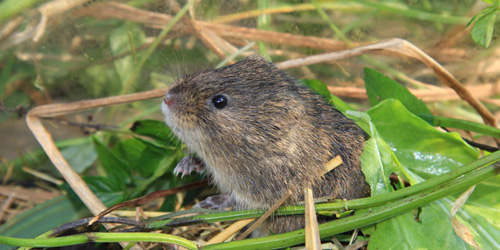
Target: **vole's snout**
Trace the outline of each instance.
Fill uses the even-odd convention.
[[[167,106],[172,106],[174,103],[174,99],[170,96],[168,94],[164,96],[163,101]]]

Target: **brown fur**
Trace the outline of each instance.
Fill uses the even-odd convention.
[[[214,183],[222,193],[229,194],[236,209],[268,209],[290,189],[293,193],[289,202],[302,201],[305,187],[313,187],[314,197],[333,196],[339,199],[351,199],[369,196],[370,190],[361,171],[360,162],[364,139],[364,132],[349,119],[324,101],[322,97],[296,82],[293,78],[259,56],[251,56],[235,64],[223,68],[206,70],[179,79],[166,94],[173,105],[162,104],[166,122],[181,140],[202,159]],[[303,227],[303,219],[300,215],[281,218],[275,218],[270,227],[274,232],[279,233],[297,229]],[[343,164],[323,176],[325,164],[337,155],[341,156]],[[228,98],[228,105],[222,109],[215,108],[212,103],[212,97],[222,94]]]

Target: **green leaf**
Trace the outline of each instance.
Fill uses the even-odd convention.
[[[482,10],[477,14],[467,23],[466,28],[470,26],[472,24],[476,23],[478,20],[486,15],[490,14],[491,12],[495,11],[496,7],[494,6],[488,6]]]
[[[417,222],[415,216],[411,213],[407,213],[377,224],[375,232],[371,235],[368,249],[459,249],[471,249],[466,243],[455,234],[452,227],[449,214],[440,206],[438,202],[434,202],[429,205],[422,208],[422,212]]]
[[[481,212],[486,209],[488,214],[490,209],[484,208],[483,210],[479,210],[475,208],[472,208],[466,205],[465,209],[459,212],[460,218],[461,218],[460,222],[464,223],[469,229],[472,233],[481,250],[482,249],[489,249],[493,250],[500,249],[500,238],[497,236],[500,235],[500,231],[499,224],[496,224],[491,221],[492,217],[486,216]],[[498,213],[495,218],[498,220]],[[494,178],[498,181],[498,176]]]
[[[486,48],[488,48],[491,42],[493,35],[495,23],[497,16],[500,12],[500,9],[496,8],[493,9],[482,16],[478,18],[478,19],[471,31],[471,35],[473,40],[478,44]],[[487,9],[492,8],[488,7]]]
[[[109,206],[125,201],[128,197],[125,191],[125,188],[119,185],[112,179],[100,176],[87,176],[82,179],[87,183],[89,187],[104,204],[109,207]]]
[[[97,158],[97,153],[90,139],[87,143],[79,144],[61,149],[62,154],[69,164],[77,173],[82,173],[92,165]]]
[[[141,120],[135,122],[130,129],[130,130],[136,134],[150,137],[161,143],[165,145],[174,146],[179,145],[180,141],[178,140],[170,129],[163,121],[153,120]]]
[[[147,177],[154,175],[154,174],[160,166],[159,166],[163,159],[166,157],[172,156],[173,150],[166,150],[168,149],[163,150],[152,142],[146,143],[149,142],[145,140],[142,142],[146,147],[141,153],[139,160],[139,165],[134,166],[134,170],[138,171],[142,176]]]
[[[367,112],[381,137],[389,144],[407,176],[412,184],[420,182],[435,175],[440,175],[478,158],[478,152],[465,143],[456,133],[447,133],[439,131],[411,113],[398,100],[388,99],[374,107]],[[418,222],[415,223],[413,214],[406,214],[378,224],[375,231],[371,237],[370,248],[389,249],[394,249],[406,246],[410,248],[424,248],[469,249],[468,245],[455,234],[450,222],[450,210],[453,198],[449,197],[432,203],[422,208]],[[489,203],[473,196],[469,199],[474,206],[484,208],[488,211],[482,211],[483,218],[492,218],[498,216],[497,209],[492,203],[496,202],[500,191],[497,187],[490,187],[488,191],[478,192],[478,197],[484,197],[485,192],[492,193]],[[486,242],[491,238],[495,238],[495,234],[487,234],[495,231],[493,229],[475,235],[479,242]],[[473,218],[473,214],[462,211],[459,215],[460,219]],[[479,221],[470,219],[467,225],[471,228]],[[398,237],[393,241],[387,241],[388,235]],[[481,190],[486,187],[481,183],[476,186]],[[482,228],[492,227],[487,223]],[[472,205],[466,204],[468,208]]]
[[[106,171],[109,178],[119,186],[120,186],[120,189],[124,189],[126,184],[131,183],[131,173],[130,168],[127,162],[120,158],[115,154],[95,136],[91,136],[93,142],[97,152],[99,156],[99,160],[102,166]]]
[[[495,177],[484,181],[477,185],[474,191],[465,204],[463,210],[460,210],[458,214],[461,220],[472,232],[476,241],[482,249],[500,249],[500,238],[496,236],[500,235],[500,176]]]
[[[390,98],[399,100],[409,111],[415,114],[426,114],[431,115],[431,113],[424,103],[418,99],[410,92],[403,86],[397,82],[375,70],[369,68],[365,68],[365,85],[369,100],[371,106],[374,106],[385,100]]]
[[[399,101],[393,99],[389,99],[367,111],[378,132],[393,150],[397,158],[407,171],[411,171],[420,176],[420,178],[427,179],[434,175],[439,175],[447,172],[461,165],[472,161],[478,158],[478,152],[464,142],[457,133],[447,133],[439,131],[418,117],[408,111]],[[418,178],[412,178],[411,183],[419,182]]]
[[[398,166],[399,164],[394,156],[392,151],[388,144],[380,137],[375,127],[367,113],[355,111],[348,111],[349,116],[353,118],[359,126],[363,128],[371,137],[365,143],[363,152],[361,156],[362,169],[366,179],[371,188],[371,195],[373,196],[391,192],[393,189],[390,184],[389,174],[394,173],[398,173]]]
[[[69,199],[68,195],[62,195],[53,199],[37,205],[34,207],[20,214],[0,227],[0,235],[4,236],[24,238],[30,238],[35,237],[49,230],[70,222],[90,215],[90,212],[81,202],[77,203],[73,200]],[[0,245],[0,250],[9,249],[13,248],[4,245]]]
[[[482,182],[477,186],[465,205],[466,208],[474,212],[483,216],[487,219],[494,225],[500,226],[500,175]]]
[[[169,146],[164,145],[160,143],[142,138],[138,137],[135,137],[135,139],[146,145],[149,149],[158,153],[158,154],[165,155],[169,155],[171,154],[173,150],[175,150],[179,149],[179,147]]]
[[[178,150],[173,152],[176,152],[170,156],[166,156],[162,158],[161,159],[158,163],[157,166],[151,176],[147,179],[142,181],[137,181],[138,185],[135,189],[136,193],[140,193],[146,190],[154,181],[168,172],[172,173],[171,169],[172,170],[176,163],[180,160],[183,155],[181,151]]]
[[[113,151],[119,156],[123,159],[126,160],[129,165],[131,170],[139,173],[143,177],[150,177],[155,171],[159,163],[164,156],[167,150],[162,150],[150,144],[145,144],[146,140],[139,138],[133,138],[121,142],[115,147]],[[160,145],[164,147],[163,145],[159,144]]]
[[[145,145],[140,141],[134,138],[130,139],[128,139],[120,141],[113,149],[113,153],[119,157],[121,159],[125,160],[128,164],[129,166],[132,171],[137,168],[134,166],[140,165],[140,159],[142,152],[146,149],[146,145]]]

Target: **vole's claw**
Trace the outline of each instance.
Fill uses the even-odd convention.
[[[234,206],[235,204],[234,198],[228,194],[221,194],[223,195],[219,195],[211,196],[202,201],[195,205],[195,207],[210,209],[217,210],[222,210],[226,208]]]
[[[193,156],[188,155],[183,158],[177,165],[174,169],[173,173],[177,176],[177,175],[182,174],[181,177],[182,178],[186,175],[190,175],[193,171],[197,172],[201,172],[204,170],[205,166],[203,162],[200,158]]]

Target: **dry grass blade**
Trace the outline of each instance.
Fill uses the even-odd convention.
[[[26,119],[28,126],[46,153],[49,158],[71,187],[92,213],[97,214],[106,208],[102,202],[98,199],[81,178],[71,167],[57,148],[50,134],[43,125],[38,116],[31,112],[27,115]]]
[[[331,160],[325,165],[326,171],[325,169],[325,174],[329,172],[335,168],[339,166],[343,163],[342,158],[341,159],[340,155],[338,155]]]
[[[320,238],[317,218],[315,210],[313,194],[311,188],[307,188],[303,191],[305,192],[304,196],[305,202],[305,244],[307,250],[317,250],[321,249],[321,242]]]
[[[206,243],[208,244],[214,244],[223,242],[236,233],[252,222],[256,220],[255,218],[250,218],[252,219],[247,219],[236,221],[223,231],[215,236]]]
[[[328,53],[290,60],[279,63],[276,65],[281,69],[285,69],[331,61],[338,60],[351,57],[356,56],[370,52],[381,50],[385,50],[394,52],[417,59],[423,63],[434,72],[439,79],[446,85],[454,90],[460,97],[471,105],[479,114],[483,119],[486,124],[498,128],[498,125],[495,118],[491,112],[473,95],[452,75],[442,66],[421,50],[406,40],[395,38],[389,40],[365,46],[361,46],[356,48],[338,52]]]
[[[450,212],[452,225],[454,230],[457,235],[470,245],[474,247],[476,249],[480,249],[475,240],[473,235],[469,229],[458,220],[455,216],[458,210],[462,207],[473,192],[475,188],[475,186],[473,186],[457,198],[452,207]]]

